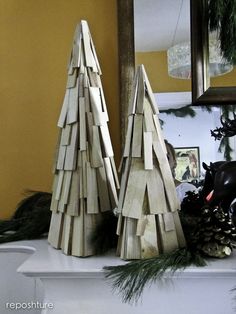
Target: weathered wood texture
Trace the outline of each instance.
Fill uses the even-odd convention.
[[[115,209],[118,204],[117,190],[119,183],[113,156],[113,151],[107,123],[109,119],[100,77],[101,71],[87,22],[82,20],[81,23],[76,27],[70,61],[68,68],[68,77],[65,95],[58,123],[60,132],[54,169],[54,175],[53,192],[51,205],[52,217],[48,240],[53,247],[61,249],[65,254],[79,256],[94,255],[95,249],[90,241],[91,235],[102,218],[102,212]]]
[[[145,70],[143,66],[139,66],[136,72],[133,86],[133,90],[129,108],[128,125],[121,166],[122,173],[118,209],[120,213],[117,231],[119,236],[118,253],[124,260],[145,258],[155,256],[161,253],[165,253],[185,245],[185,240],[178,214],[180,205],[177,197],[173,178],[167,158],[165,145],[160,126],[158,116],[158,110]]]
[[[120,124],[122,149],[123,149],[125,141],[125,137],[127,124],[127,116],[129,100],[131,96],[135,65],[134,39],[134,21],[133,0],[117,0],[118,18],[118,38],[119,60],[119,70],[120,100],[120,112],[121,126]]]

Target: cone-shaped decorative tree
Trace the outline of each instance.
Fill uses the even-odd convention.
[[[118,205],[118,209],[121,213],[119,219],[117,230],[119,235],[118,252],[122,259],[137,259],[149,257],[172,251],[177,248],[185,246],[185,240],[179,218],[178,211],[180,207],[177,197],[174,183],[167,157],[166,150],[158,118],[158,111],[148,79],[145,70],[143,66],[139,66],[136,72],[133,89],[133,95],[129,106],[128,117],[128,124],[125,145],[121,167],[122,171],[121,187]]]
[[[91,235],[101,218],[101,213],[116,208],[118,200],[116,190],[119,186],[113,155],[113,151],[107,125],[108,116],[100,77],[101,72],[88,25],[86,21],[82,21],[76,28],[68,73],[68,79],[64,101],[57,126],[61,129],[55,165],[53,191],[51,206],[52,216],[48,239],[49,243],[56,248],[61,248],[65,254],[79,256],[94,255],[95,249],[90,240]]]

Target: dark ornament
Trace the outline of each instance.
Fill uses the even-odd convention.
[[[204,199],[209,205],[214,206],[220,205],[226,213],[229,212],[231,204],[236,197],[236,161],[219,161],[212,164],[211,162],[209,166],[203,162],[203,167],[206,171],[205,176],[204,185],[201,193]]]
[[[233,119],[225,118],[224,119],[222,115],[220,119],[222,126],[213,130],[211,130],[211,136],[212,136],[216,139],[214,140],[219,140],[223,137],[231,137],[235,135],[236,135],[236,115],[233,111]]]

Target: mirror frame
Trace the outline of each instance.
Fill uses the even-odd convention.
[[[191,32],[191,50],[192,84],[192,105],[223,105],[236,104],[236,87],[232,86],[228,87],[210,87],[209,64],[209,48],[208,41],[209,37],[208,30],[208,17],[207,15],[208,9],[207,5],[208,1],[206,0],[190,0]]]
[[[191,45],[192,79],[192,105],[221,105],[236,104],[236,87],[210,87],[210,79],[208,71],[209,56],[208,53],[208,32],[207,9],[207,0],[190,0],[191,32]],[[120,91],[119,96],[120,110],[121,140],[122,148],[124,144],[126,131],[127,110],[132,88],[135,66],[134,28],[134,23],[133,0],[117,0],[118,22],[118,40],[119,62],[119,79]]]
[[[118,37],[119,71],[119,98],[120,110],[121,146],[122,151],[125,143],[125,139],[127,123],[128,105],[132,90],[132,87],[135,69],[135,62],[134,39],[134,15],[133,0],[117,0],[118,24]]]

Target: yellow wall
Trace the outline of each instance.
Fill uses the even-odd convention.
[[[120,140],[118,96],[118,65],[117,42],[117,17],[116,0],[4,0],[0,0],[0,123],[0,218],[7,218],[14,212],[16,205],[23,197],[24,189],[51,191],[53,158],[58,132],[56,125],[64,96],[67,73],[66,69],[71,47],[75,26],[82,19],[87,20],[90,28],[103,74],[102,80],[110,118],[109,126],[116,158],[116,162],[119,162],[120,154]]]
[[[170,92],[187,91],[191,91],[191,80],[175,79],[168,76],[167,61],[167,56],[166,51],[157,51],[155,52],[137,52],[135,56],[135,61],[136,65],[144,64],[151,85],[154,92]],[[236,86],[236,68],[233,71],[225,75],[214,78],[211,79],[211,86]]]

